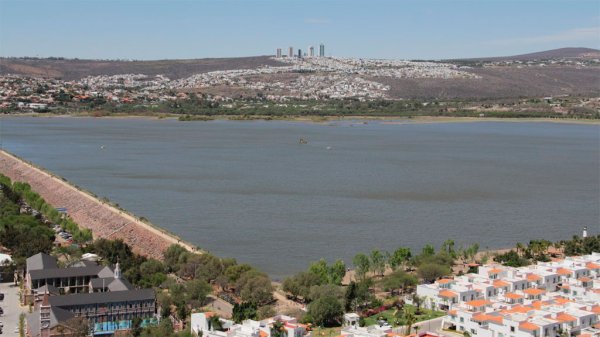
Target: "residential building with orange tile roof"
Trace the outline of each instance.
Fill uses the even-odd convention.
[[[540,262],[535,265],[516,268],[493,265],[480,267],[478,273],[458,276],[451,281],[418,286],[417,293],[423,297],[427,293],[432,295],[425,300],[426,305],[436,309],[448,310],[448,316],[444,317],[443,327],[455,327],[458,333],[469,332],[471,336],[484,337],[559,337],[559,332],[564,331],[571,336],[588,333],[595,337],[600,335],[600,276],[596,271],[596,264],[600,265],[600,252],[584,256],[568,257],[560,261]],[[473,290],[475,298],[462,298],[462,291]],[[452,294],[453,301],[447,301],[443,295]]]

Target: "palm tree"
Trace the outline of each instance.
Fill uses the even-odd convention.
[[[416,315],[420,315],[421,313],[421,307],[423,303],[424,298],[420,296],[418,296],[415,292],[412,296],[412,301],[413,303],[416,307]]]
[[[271,337],[286,337],[287,333],[286,335],[285,325],[282,321],[278,320],[276,320],[273,324],[270,330],[271,332]]]
[[[516,245],[516,251],[518,255],[520,255],[524,252],[525,248],[523,244],[519,242]]]
[[[405,307],[404,310],[404,317],[406,322],[407,330],[406,335],[410,334],[413,325],[416,321],[416,318],[413,312],[408,308],[410,307]]]
[[[223,329],[222,324],[222,323],[219,316],[215,314],[208,318],[208,327],[209,331],[214,331],[219,330],[219,331]]]

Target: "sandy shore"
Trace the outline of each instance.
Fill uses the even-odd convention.
[[[236,115],[215,115],[211,116],[197,115],[199,117],[206,117],[212,120],[223,120],[244,121],[261,120],[284,121],[291,121],[313,123],[346,122],[358,121],[363,122],[374,122],[391,125],[441,123],[491,122],[527,122],[572,124],[593,125],[600,125],[600,119],[549,118],[509,118],[487,117],[461,117],[439,116],[415,116],[411,117],[389,116],[315,116],[288,116],[282,117],[266,115],[253,115],[248,117],[248,119],[235,119],[242,116]],[[26,113],[24,114],[17,114],[5,115],[12,117],[67,118],[98,118],[121,119],[144,119],[157,120],[178,119],[181,115],[166,114],[146,115],[137,115],[115,114],[107,116],[97,117],[87,114],[66,115],[62,114],[40,113]],[[209,121],[187,121],[196,123],[207,122],[211,122]]]
[[[137,217],[98,199],[87,192],[79,189],[58,177],[51,174],[5,151],[0,150],[0,172],[9,177],[14,181],[26,182],[51,205],[55,207],[65,207],[70,217],[82,227],[91,229],[95,238],[123,239],[137,253],[153,258],[162,259],[163,253],[171,244],[178,243],[190,251],[198,251],[192,244],[185,242],[178,237],[149,223],[142,221]]]

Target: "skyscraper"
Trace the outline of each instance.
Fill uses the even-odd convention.
[[[291,58],[294,56],[294,51],[292,46],[290,46],[288,52],[288,57]]]
[[[281,48],[277,48],[276,52],[276,56],[277,58],[281,58],[282,56],[282,50]]]
[[[314,52],[314,48],[315,47],[311,46],[309,48],[309,57],[313,57],[315,56]]]
[[[302,50],[300,49],[298,49],[297,57],[300,59],[302,58]]]
[[[323,43],[321,43],[320,46],[319,53],[319,57],[325,57],[325,47]]]

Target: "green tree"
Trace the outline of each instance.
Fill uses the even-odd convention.
[[[437,279],[444,276],[448,275],[452,272],[449,267],[445,265],[433,263],[427,263],[420,266],[417,271],[418,276],[422,278],[425,282],[432,283]]]
[[[367,276],[366,275],[370,268],[370,262],[369,258],[365,254],[359,253],[353,258],[353,263],[356,269],[356,274],[358,278],[359,279],[363,279]]]
[[[242,275],[235,284],[236,291],[242,300],[243,301],[256,303],[258,305],[269,303],[272,299],[273,288],[270,280],[267,275],[256,270],[251,270]]]
[[[401,247],[397,248],[389,258],[389,263],[392,269],[395,270],[399,267],[402,266],[407,263],[411,256],[411,252],[409,248]]]
[[[131,335],[134,337],[139,337],[141,334],[143,329],[141,328],[142,319],[138,317],[134,317],[132,320],[132,324]]]
[[[270,329],[271,337],[287,337],[287,331],[285,328],[285,323],[279,320],[275,320],[277,321],[273,322],[272,326]]]
[[[208,329],[211,331],[221,331],[223,330],[223,326],[221,320],[219,316],[215,314],[208,318]]]
[[[326,296],[318,299],[310,303],[308,307],[308,314],[312,317],[313,321],[316,325],[330,326],[334,325],[338,325],[341,320],[343,314],[343,310],[342,306],[340,302],[336,297],[332,296]]]
[[[430,244],[426,244],[422,249],[422,253],[420,253],[424,256],[431,256],[435,255],[435,248],[434,246]]]
[[[384,256],[379,250],[375,249],[371,251],[370,258],[370,262],[371,270],[372,270],[374,274],[379,274],[377,275],[383,276],[385,269],[385,265],[386,265]]]
[[[212,292],[212,287],[205,281],[201,279],[195,279],[189,281],[185,284],[186,290],[187,300],[190,302],[194,302],[202,306],[207,296]]]
[[[329,279],[329,283],[337,285],[341,284],[343,279],[346,274],[346,266],[342,260],[336,260],[328,269]]]
[[[255,320],[258,315],[257,309],[258,311],[257,305],[253,303],[249,302],[243,302],[239,304],[237,302],[233,308],[232,314],[232,318],[236,323],[240,323],[245,320],[250,319]]]
[[[454,240],[448,239],[447,240],[443,242],[441,250],[442,251],[447,254],[454,258],[456,258],[456,253],[454,249],[455,245],[455,244]]]
[[[180,245],[176,244],[172,244],[172,245],[168,247],[163,254],[164,258],[164,262],[170,272],[177,272],[179,268],[179,265],[182,261],[182,256],[188,254],[188,252],[185,248]]]
[[[402,270],[396,270],[391,274],[386,276],[382,281],[383,288],[387,291],[391,291],[393,296],[396,291],[403,293],[408,289],[415,286],[418,282],[417,278],[413,275],[406,272]]]
[[[406,323],[406,327],[407,327],[406,331],[406,335],[412,334],[411,333],[413,324],[416,322],[416,317],[412,310],[409,307],[405,306],[403,310],[403,316]]]

